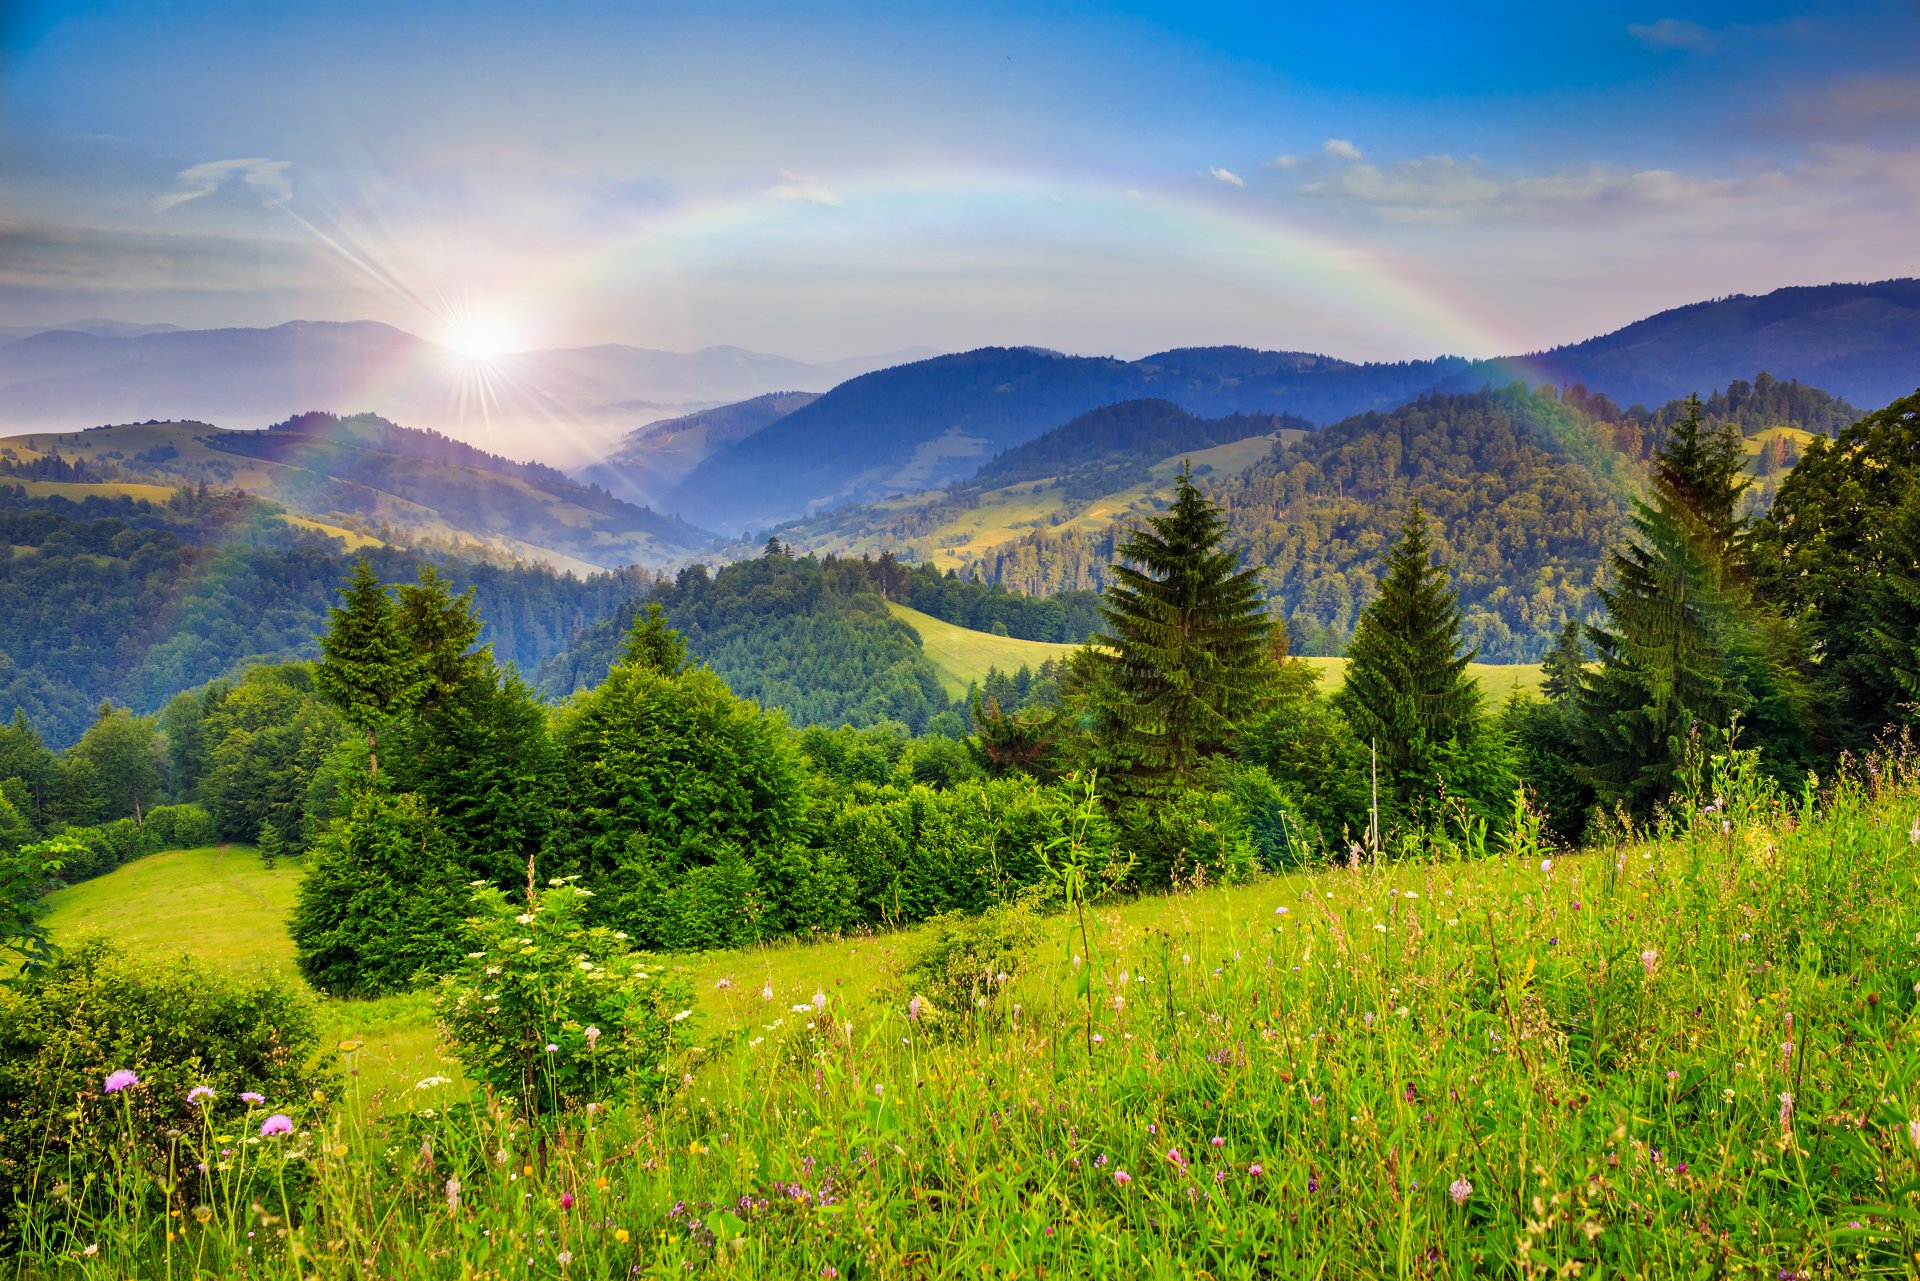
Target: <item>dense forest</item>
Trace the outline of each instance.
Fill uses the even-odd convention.
[[[308,655],[348,561],[337,540],[302,530],[278,518],[276,508],[244,495],[186,488],[162,505],[123,497],[33,498],[20,486],[0,484],[0,707],[22,707],[51,742],[71,743],[89,724],[103,699],[144,712],[157,711],[176,691],[204,683],[256,659]],[[605,615],[653,581],[641,571],[611,572],[581,579],[541,567],[429,556],[475,590],[476,607],[488,623],[487,639],[501,659],[530,671],[559,651],[575,631]],[[365,554],[382,572],[398,579],[423,558],[419,551],[374,547]]]

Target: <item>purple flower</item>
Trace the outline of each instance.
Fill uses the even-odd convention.
[[[1264,1171],[1262,1165],[1255,1163],[1248,1166],[1248,1174],[1253,1177],[1259,1177],[1263,1175]]]
[[[560,1198],[560,1206],[562,1210],[570,1210],[574,1203],[574,1195],[570,1192],[563,1192]]]
[[[277,1113],[267,1117],[260,1127],[260,1136],[264,1138],[277,1135],[290,1134],[294,1128],[291,1120],[287,1115]]]
[[[1225,1146],[1225,1139],[1221,1136],[1214,1136],[1211,1140],[1211,1146],[1217,1149]]]
[[[1460,1177],[1453,1181],[1448,1188],[1449,1195],[1456,1205],[1464,1205],[1473,1193],[1473,1186],[1466,1178]]]
[[[922,1008],[922,1002],[919,996],[915,995],[908,1004],[907,1011],[909,1019],[916,1022],[919,1020]]]
[[[1132,1179],[1128,1172],[1123,1169],[1115,1171],[1113,1176],[1115,1184],[1123,1187],[1131,1183]]]
[[[104,1085],[105,1092],[117,1092],[139,1083],[139,1078],[133,1070],[127,1069],[120,1069],[113,1072],[106,1077]]]
[[[264,1096],[250,1091],[244,1092],[239,1096],[243,1101],[251,1105],[259,1105],[265,1103]]]
[[[210,1101],[216,1097],[215,1091],[209,1087],[201,1085],[192,1088],[187,1095],[187,1100],[191,1105]]]

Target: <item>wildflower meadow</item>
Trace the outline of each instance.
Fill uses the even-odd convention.
[[[1470,822],[1402,858],[1053,912],[1028,904],[883,937],[629,961],[613,942],[579,943],[569,884],[545,887],[518,906],[483,890],[470,972],[442,988],[440,1025],[471,1070],[373,1086],[360,1040],[325,1046],[319,1085],[302,1096],[160,1079],[130,1060],[75,1099],[98,1146],[48,1146],[12,1209],[16,1275],[27,1277],[798,1277],[1909,1276],[1920,1260],[1920,782],[1910,757],[1892,752],[1789,795],[1734,752],[1652,828],[1576,854],[1544,847],[1523,821],[1491,849]],[[578,974],[540,1027],[541,969]],[[851,948],[865,959],[824,980]]]

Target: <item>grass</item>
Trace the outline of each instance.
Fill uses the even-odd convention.
[[[924,650],[940,671],[943,688],[954,698],[965,693],[971,681],[983,682],[993,666],[1011,675],[1023,664],[1035,670],[1048,659],[1063,660],[1076,646],[996,636],[950,623],[891,601],[888,609],[919,632]],[[1472,664],[1467,669],[1491,702],[1499,703],[1516,690],[1538,692],[1542,679],[1541,664]],[[1302,660],[1321,674],[1321,688],[1329,693],[1343,684],[1345,658],[1307,657]]]
[[[898,603],[888,602],[891,614],[912,626],[920,636],[924,651],[940,671],[943,688],[954,698],[964,694],[971,682],[983,682],[992,666],[1012,675],[1023,664],[1037,670],[1044,661],[1065,659],[1077,646],[998,636],[952,624]]]
[[[130,952],[162,956],[185,954],[201,961],[234,968],[263,967],[285,974],[305,986],[295,966],[293,944],[286,928],[302,870],[298,860],[284,860],[272,869],[264,867],[252,846],[236,844],[152,854],[47,897],[44,924],[56,941],[69,943],[82,934],[103,934]],[[426,1002],[414,995],[363,1001],[324,1001],[326,1022],[340,1040],[359,1039],[367,1043],[356,1060],[364,1095],[376,1105],[429,1075],[458,1076],[458,1066],[442,1048]]]
[[[534,1131],[503,1110],[422,1110],[363,1136],[327,1126],[185,1182],[180,1204],[208,1206],[205,1223],[171,1218],[125,1183],[98,1218],[77,1203],[43,1206],[35,1275],[327,1277],[1315,1277],[1910,1276],[1920,1242],[1920,1010],[1920,786],[1906,763],[1882,760],[1818,800],[1783,797],[1740,760],[1721,769],[1662,837],[1566,856],[1518,838],[1494,849],[1460,828],[1406,863],[1305,873],[1112,905],[1045,921],[1005,984],[958,969],[962,995],[909,1018],[898,964],[924,934],[755,949],[700,960],[700,1046],[677,1098],[654,1110],[611,1088],[607,1108]],[[987,921],[972,928],[983,941],[1018,933]]]

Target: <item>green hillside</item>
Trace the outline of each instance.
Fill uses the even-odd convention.
[[[1036,671],[1044,661],[1064,659],[1076,646],[1003,637],[954,625],[898,603],[889,602],[889,612],[911,625],[920,636],[924,651],[939,670],[943,687],[955,696],[963,695],[971,682],[983,681],[992,667],[1011,674],[1024,664]],[[1541,664],[1473,664],[1468,669],[1491,702],[1498,703],[1516,690],[1538,691],[1542,677]],[[1329,657],[1307,657],[1302,660],[1321,674],[1321,690],[1331,692],[1342,685],[1346,659]]]
[[[1077,646],[1005,637],[961,627],[895,602],[888,602],[889,613],[910,625],[919,634],[924,652],[938,668],[942,685],[952,697],[964,695],[972,682],[983,682],[992,667],[1011,674],[1023,665],[1036,670],[1046,661],[1065,659]]]
[[[285,860],[271,870],[263,866],[252,846],[236,844],[201,849],[165,851],[132,861],[104,875],[48,895],[44,923],[57,943],[68,944],[87,934],[102,934],[135,955],[169,956],[179,954],[227,967],[264,966],[296,977],[294,949],[286,927],[302,871],[298,860]],[[363,1040],[356,1062],[366,1097],[408,1090],[420,1079],[437,1074],[458,1079],[458,1064],[442,1051],[427,1001],[417,994],[366,1001],[326,1001],[323,1005],[340,1039]]]

